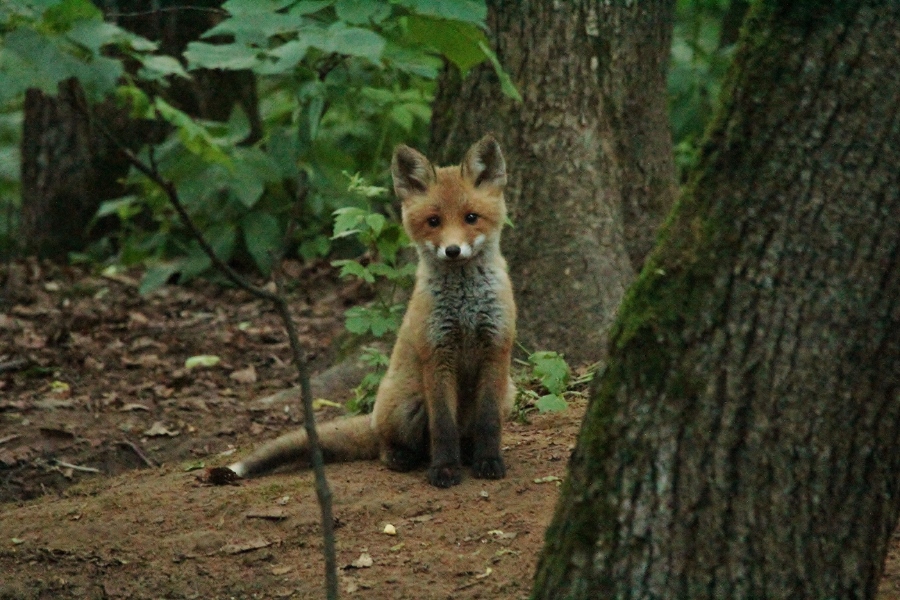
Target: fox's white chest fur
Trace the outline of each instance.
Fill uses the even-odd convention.
[[[501,272],[481,257],[463,265],[441,265],[429,273],[426,288],[432,297],[434,306],[428,320],[428,336],[434,347],[455,347],[460,348],[486,346],[501,339],[504,325],[509,319],[504,319],[503,308],[499,295],[504,285]]]

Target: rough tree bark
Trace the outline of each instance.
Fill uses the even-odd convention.
[[[618,3],[584,0],[562,3],[551,0],[487,0],[492,46],[525,99],[521,105],[503,96],[495,72],[484,65],[463,79],[450,68],[443,74],[433,112],[431,152],[443,165],[458,161],[469,144],[488,131],[494,132],[503,147],[510,173],[507,198],[514,227],[504,233],[504,254],[508,259],[519,306],[519,339],[530,349],[556,349],[576,361],[597,360],[601,356],[605,334],[628,284],[633,280],[673,199],[674,173],[668,122],[665,75],[670,48],[674,2],[670,0]]]
[[[811,3],[769,0],[755,4],[739,47],[728,95],[704,150],[690,192],[681,199],[637,283],[629,290],[613,331],[608,367],[596,385],[536,576],[534,598],[874,598],[900,505],[900,115],[900,28],[900,6],[873,1]]]
[[[80,88],[76,82],[66,82],[60,86],[58,95],[52,97],[33,89],[25,96],[22,147],[22,250],[48,256],[62,256],[69,251],[83,248],[89,238],[85,229],[103,201],[123,195],[125,191],[118,181],[128,173],[128,163],[95,130],[95,126],[71,103],[84,101]],[[125,28],[160,42],[162,52],[178,56],[190,41],[195,40],[222,17],[216,9],[222,0],[175,1],[122,0],[105,3],[108,16]],[[175,78],[165,93],[166,99],[194,116],[221,121],[227,120],[235,104],[240,103],[251,121],[251,140],[259,139],[261,128],[257,115],[255,81],[251,73],[227,73],[199,70],[190,81]],[[94,108],[95,115],[129,147],[135,148],[159,136],[160,130],[130,120],[125,111],[106,102]]]
[[[24,105],[24,120],[21,147],[22,162],[21,167],[22,195],[21,250],[48,256],[59,256],[84,246],[85,230],[101,202],[125,194],[119,179],[127,173],[128,163],[104,139],[78,108],[86,102],[78,81],[72,80],[60,84],[57,96],[49,96],[37,90],[28,90]],[[127,118],[125,112],[106,103],[96,108],[96,113],[102,115],[105,125],[117,131],[123,139],[134,140],[137,126]]]

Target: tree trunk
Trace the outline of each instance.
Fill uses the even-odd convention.
[[[60,257],[69,251],[82,248],[93,237],[85,230],[102,201],[123,195],[126,191],[118,181],[128,173],[129,166],[72,102],[84,103],[83,95],[77,82],[66,82],[55,97],[33,90],[26,95],[22,147],[22,230],[23,250],[42,255]],[[162,53],[179,56],[189,42],[196,39],[222,16],[213,10],[222,0],[187,2],[149,2],[145,0],[121,0],[108,15],[124,28],[160,42]],[[256,106],[255,79],[251,73],[230,73],[202,70],[194,73],[191,80],[174,79],[163,95],[174,105],[197,117],[222,121],[227,120],[235,104],[240,104],[250,119],[251,131],[248,141],[256,141],[262,134]],[[159,136],[160,130],[129,120],[126,112],[106,103],[92,108],[98,118],[127,146],[135,148]]]
[[[900,102],[899,7],[871,1],[809,3],[784,1],[759,2],[751,12],[732,73],[730,91],[704,149],[689,193],[678,205],[637,283],[628,292],[612,335],[609,366],[597,381],[536,576],[534,598],[874,598],[900,501]]]
[[[497,77],[489,66],[481,66],[462,80],[452,68],[444,72],[434,106],[430,153],[444,164],[459,160],[469,143],[491,130],[502,144],[509,170],[507,200],[514,225],[504,235],[504,252],[509,262],[519,308],[519,338],[528,348],[562,350],[572,361],[598,360],[603,350],[606,330],[623,295],[650,246],[657,227],[673,200],[674,173],[666,100],[665,74],[670,46],[674,1],[667,0],[623,4],[587,0],[559,3],[552,0],[507,1],[488,0],[488,21],[494,49],[525,100],[520,104],[502,95]]]
[[[84,106],[86,101],[80,85],[74,79],[60,84],[58,96],[49,96],[37,90],[28,90],[24,105],[24,120],[21,147],[22,215],[21,230],[22,250],[46,256],[64,256],[66,252],[84,247],[87,227],[102,201],[124,195],[124,189],[118,180],[128,172],[128,164],[77,107]],[[95,108],[95,112],[108,128],[119,133],[124,141],[134,137],[125,133],[133,129],[125,112],[106,103]]]

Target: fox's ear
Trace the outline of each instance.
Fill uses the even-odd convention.
[[[461,168],[463,177],[472,182],[475,187],[484,186],[494,186],[502,189],[507,181],[505,162],[499,144],[492,135],[486,135],[468,150],[462,163]]]
[[[411,195],[425,193],[430,185],[437,179],[434,168],[424,155],[410,147],[405,145],[400,145],[395,150],[391,165],[391,170],[395,192],[402,202]]]

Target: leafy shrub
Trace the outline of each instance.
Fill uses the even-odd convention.
[[[484,60],[497,61],[484,42],[485,4],[478,0],[327,0],[230,0],[222,5],[224,18],[178,56],[161,55],[156,44],[107,22],[89,0],[35,0],[0,9],[0,26],[6,31],[0,49],[0,102],[17,98],[30,86],[54,94],[58,82],[77,76],[91,100],[115,95],[138,118],[167,123],[172,133],[166,141],[144,154],[178,190],[189,212],[223,260],[245,260],[267,275],[275,257],[291,252],[309,258],[328,255],[334,248],[329,233],[331,213],[338,208],[362,207],[358,197],[347,192],[342,172],[356,172],[375,182],[385,181],[390,152],[397,142],[414,143],[424,141],[436,79],[444,58],[466,71]],[[114,240],[119,263],[149,265],[142,288],[145,292],[177,275],[183,280],[204,272],[210,264],[187,235],[158,190],[140,174],[131,175],[134,195],[103,204],[100,215],[115,215],[123,223]],[[264,127],[262,138],[248,146],[249,118],[238,109],[227,123],[209,123],[192,118],[156,94],[170,79],[188,77],[198,69],[253,72],[260,91],[259,113]]]
[[[394,334],[399,330],[405,307],[400,298],[402,291],[413,287],[416,264],[405,257],[402,251],[411,244],[398,218],[391,214],[391,206],[386,200],[387,188],[368,185],[360,174],[350,176],[348,191],[366,199],[364,207],[345,207],[335,211],[333,239],[353,238],[366,250],[359,258],[332,261],[332,265],[340,267],[340,276],[360,279],[373,287],[376,293],[375,300],[369,304],[350,308],[346,313],[345,325],[349,332],[363,339],[370,337],[378,338]],[[347,404],[350,412],[371,412],[377,389],[388,365],[388,356],[375,347],[370,346],[364,349],[362,360],[372,368],[354,392],[354,398]]]
[[[568,408],[569,399],[576,397],[584,397],[587,386],[599,368],[599,363],[579,368],[575,374],[562,355],[551,351],[536,351],[527,354],[527,359],[514,361],[521,367],[514,373],[518,391],[514,409],[517,419],[524,421],[531,412],[537,411],[541,413],[562,411]]]

